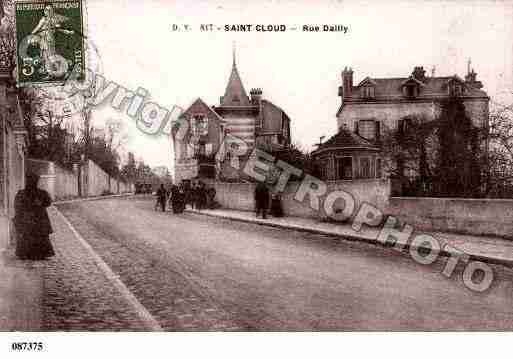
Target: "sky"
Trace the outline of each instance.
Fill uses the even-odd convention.
[[[415,66],[423,66],[429,74],[434,66],[436,76],[458,75],[464,78],[469,58],[493,103],[513,103],[513,2],[489,1],[386,1],[378,2],[350,1],[229,1],[87,0],[88,33],[98,51],[98,59],[105,77],[132,90],[142,87],[148,90],[153,101],[170,109],[175,105],[185,108],[199,97],[211,105],[217,105],[225,89],[232,66],[232,49],[235,41],[238,69],[247,93],[253,87],[263,88],[263,96],[280,107],[290,116],[292,140],[309,150],[323,135],[328,137],[336,133],[336,113],[341,101],[337,94],[341,81],[341,71],[347,66],[353,67],[355,84],[367,77],[408,77]],[[94,123],[99,126],[108,119],[122,120],[129,136],[125,148],[152,166],[164,165],[172,168],[173,156],[168,136],[148,136],[139,131],[131,118],[106,106],[94,110]],[[313,33],[298,31],[274,32],[200,32],[200,24],[212,24],[223,27],[227,24],[279,25],[338,24],[350,27],[348,32],[323,32]],[[172,31],[173,24],[191,26],[191,31]]]

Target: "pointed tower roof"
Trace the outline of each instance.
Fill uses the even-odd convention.
[[[221,106],[250,106],[250,102],[241,80],[237,68],[236,64],[235,51],[235,47],[233,50],[233,60],[232,69],[228,83],[224,95],[221,99]]]

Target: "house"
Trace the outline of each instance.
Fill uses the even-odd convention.
[[[380,178],[383,174],[382,166],[383,160],[380,148],[380,140],[385,130],[395,130],[404,127],[409,118],[416,117],[429,121],[437,118],[439,111],[439,102],[454,96],[460,98],[465,107],[466,114],[471,120],[473,125],[480,128],[486,127],[488,123],[489,97],[482,89],[482,83],[476,79],[477,75],[469,66],[465,80],[456,75],[443,77],[427,76],[422,66],[416,66],[410,76],[397,78],[374,78],[367,76],[355,86],[353,82],[353,70],[346,67],[342,72],[342,84],[339,88],[341,103],[336,115],[337,119],[338,133],[321,145],[312,154],[315,160],[319,162],[320,170],[326,180],[343,180],[367,178]]]
[[[9,243],[12,230],[12,220],[14,216],[14,198],[16,194],[20,189],[24,188],[25,178],[26,131],[23,125],[23,120],[17,94],[17,90],[11,76],[12,71],[2,65],[6,63],[0,59],[0,172],[0,250],[5,249]]]
[[[224,95],[220,97],[219,105],[210,106],[199,98],[183,111],[178,120],[187,122],[187,131],[178,136],[180,132],[176,127],[172,134],[175,160],[174,167],[174,178],[178,183],[185,179],[199,178],[215,178],[229,180],[240,180],[245,177],[241,170],[243,165],[238,169],[231,166],[231,152],[226,152],[226,142],[228,138],[244,142],[246,148],[243,154],[236,154],[241,165],[248,160],[252,150],[256,147],[272,152],[284,151],[291,144],[290,127],[290,119],[281,108],[262,97],[263,90],[259,88],[251,89],[248,96],[238,71],[234,54],[231,72],[225,90]],[[224,156],[218,156],[222,151]]]

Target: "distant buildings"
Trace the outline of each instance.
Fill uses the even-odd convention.
[[[168,167],[166,166],[157,166],[153,168],[152,167],[152,172],[161,179],[170,177],[170,173]]]
[[[226,153],[223,143],[227,135],[233,136],[244,142],[248,150],[242,155],[238,156],[240,163],[244,163],[254,147],[264,148],[271,152],[279,151],[288,147],[291,142],[290,129],[290,120],[286,113],[279,107],[262,97],[262,90],[257,88],[251,90],[248,97],[238,71],[234,54],[231,72],[224,95],[220,97],[220,106],[209,106],[200,98],[196,99],[181,115],[179,120],[184,120],[188,122],[188,129],[187,133],[179,135],[174,130],[172,138],[174,145],[175,162],[174,160],[175,182],[200,177],[214,178],[230,180],[238,180],[245,176],[241,172],[229,165],[231,160],[230,153]],[[224,151],[227,156],[216,156],[220,151]]]
[[[482,83],[476,79],[477,74],[469,66],[467,75],[462,79],[456,75],[443,77],[426,76],[423,67],[415,67],[410,76],[399,78],[378,78],[366,77],[355,86],[353,82],[353,70],[346,68],[342,72],[342,84],[339,88],[339,95],[342,100],[336,115],[337,117],[338,133],[321,145],[312,155],[318,163],[325,180],[344,180],[374,178],[379,178],[383,175],[380,141],[384,128],[397,129],[403,127],[408,119],[415,116],[423,118],[428,121],[435,119],[438,113],[437,102],[452,96],[462,98],[468,116],[476,127],[487,127],[489,97],[482,89]]]

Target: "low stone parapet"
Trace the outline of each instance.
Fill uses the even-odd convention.
[[[445,198],[399,197],[391,197],[385,213],[397,217],[401,223],[407,223],[421,230],[452,232],[476,235],[483,235],[498,236],[513,239],[513,199],[479,199]]]

